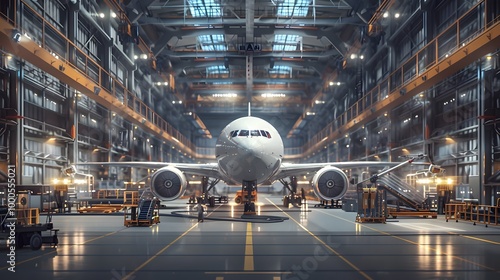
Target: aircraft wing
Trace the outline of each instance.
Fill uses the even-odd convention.
[[[301,175],[308,172],[315,172],[326,166],[331,166],[336,167],[342,169],[357,168],[370,167],[378,167],[379,169],[383,169],[388,167],[392,167],[401,163],[397,162],[390,162],[368,161],[353,161],[351,162],[340,162],[318,163],[301,163],[297,164],[291,163],[283,163],[279,171],[274,175],[272,179],[276,180],[288,177],[293,176]]]
[[[139,168],[154,169],[158,169],[169,166],[174,167],[187,174],[192,175],[206,176],[211,178],[215,178],[223,180],[225,179],[219,171],[216,163],[197,164],[183,163],[176,163],[154,162],[149,162],[134,161],[130,162],[87,162],[74,164],[72,165],[79,166],[107,166],[130,167]]]

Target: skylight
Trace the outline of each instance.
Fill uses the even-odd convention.
[[[188,0],[189,6],[190,11],[192,16],[197,18],[202,17],[220,17],[221,15],[221,11],[220,4],[215,2],[214,0]]]
[[[224,34],[217,34],[213,35],[201,35],[197,37],[198,41],[200,44],[203,51],[226,51],[227,49],[225,41]]]
[[[228,74],[229,72],[228,68],[227,70],[223,65],[214,65],[206,68],[207,74],[208,76],[213,75]]]
[[[301,38],[301,37],[297,35],[277,34],[276,34],[274,39],[273,50],[274,51],[293,51],[297,50],[297,45]]]
[[[282,17],[304,17],[307,15],[309,7],[311,0],[285,0],[278,4],[277,15],[277,16]]]
[[[287,75],[291,73],[291,69],[292,70],[290,66],[278,65],[279,66],[275,66],[271,69],[269,69],[269,73],[272,74],[277,74],[281,75],[283,74],[287,74]]]

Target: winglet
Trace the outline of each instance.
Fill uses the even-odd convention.
[[[248,102],[248,116],[251,116],[251,102]]]

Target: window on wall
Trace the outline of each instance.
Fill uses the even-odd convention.
[[[44,8],[45,13],[44,16],[45,20],[46,20],[54,26],[60,31],[64,34],[65,32],[67,11],[65,7],[60,1],[56,0],[45,0],[44,3],[45,7]]]
[[[25,94],[24,95],[25,101],[32,103],[39,106],[42,106],[42,101],[41,94],[36,89],[26,85],[25,90]]]
[[[59,103],[48,98],[45,98],[45,108],[52,111],[59,113],[62,113],[62,107]]]
[[[457,5],[456,0],[451,0],[453,1],[441,1],[440,5],[438,5],[435,12],[436,12],[435,20],[436,26],[437,34],[441,33],[443,31],[456,20],[457,14]]]
[[[102,44],[91,30],[91,28],[83,22],[79,20],[78,23],[78,28],[77,32],[76,39],[77,46],[85,52],[89,56],[95,61],[100,62],[100,51]]]
[[[412,56],[425,45],[425,31],[423,27],[423,23],[421,18],[420,18],[410,26],[413,28],[408,32],[401,35],[399,41],[401,42],[396,50],[397,51],[396,55],[399,62],[403,62]]]

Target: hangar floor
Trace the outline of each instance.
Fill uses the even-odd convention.
[[[409,218],[390,220],[385,224],[360,224],[355,222],[356,214],[336,209],[312,208],[312,201],[307,208],[282,209],[280,197],[260,195],[260,214],[289,218],[277,223],[214,220],[206,219],[204,223],[197,223],[197,219],[166,216],[162,216],[160,224],[150,227],[123,227],[123,215],[58,215],[53,218],[54,226],[60,229],[58,248],[42,247],[38,252],[25,248],[16,251],[16,273],[8,272],[5,260],[0,263],[0,279],[212,279],[216,280],[239,279],[406,279],[498,279],[500,275],[500,228],[492,226],[474,225],[468,222],[446,222],[443,216],[433,219]],[[218,205],[213,209],[209,209],[207,217],[240,217],[240,206],[235,206],[232,211],[230,205]],[[169,209],[162,209],[163,213],[187,209],[185,199],[169,203]],[[2,261],[6,258],[7,250],[0,249]]]

